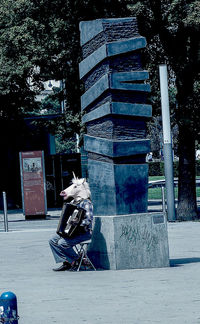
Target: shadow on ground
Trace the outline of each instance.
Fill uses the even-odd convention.
[[[200,262],[200,258],[195,258],[196,257],[192,258],[188,258],[172,259],[170,261],[170,267],[175,267],[180,266],[185,264],[196,263]]]

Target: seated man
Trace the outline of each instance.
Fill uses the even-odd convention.
[[[49,241],[49,242],[53,255],[55,259],[56,263],[62,262],[62,265],[57,268],[52,269],[55,271],[63,271],[73,269],[79,258],[78,255],[73,248],[75,245],[84,241],[91,239],[92,233],[93,210],[93,206],[90,198],[91,194],[90,192],[88,183],[83,179],[78,179],[74,177],[71,183],[73,184],[59,194],[66,200],[71,197],[73,198],[72,203],[79,207],[83,208],[85,211],[85,217],[81,221],[79,229],[76,236],[70,237],[62,237],[56,233]]]

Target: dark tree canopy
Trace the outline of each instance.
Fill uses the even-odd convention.
[[[154,112],[160,105],[159,101],[158,64],[167,63],[169,70],[170,84],[176,91],[176,104],[171,105],[172,113],[179,128],[179,158],[180,162],[179,177],[179,211],[180,219],[196,217],[195,176],[194,168],[195,162],[195,141],[200,139],[200,112],[199,108],[200,90],[199,72],[200,58],[200,41],[199,37],[200,15],[200,1],[182,0],[146,0],[142,1],[126,0],[103,0],[99,1],[81,0],[0,0],[0,98],[1,102],[0,111],[0,118],[18,118],[38,110],[39,106],[34,99],[36,94],[42,90],[43,86],[42,82],[49,79],[64,80],[65,86],[59,94],[59,100],[66,99],[67,105],[65,114],[60,121],[58,129],[62,134],[64,129],[72,129],[76,132],[80,132],[80,96],[82,91],[79,79],[78,65],[81,56],[79,40],[79,22],[83,20],[91,20],[99,18],[110,17],[137,16],[139,25],[140,34],[147,38],[148,47],[146,51],[146,60],[152,85],[152,101]]]
[[[1,116],[16,116],[31,111],[37,107],[34,101],[34,97],[42,88],[42,81],[50,79],[61,80],[66,80],[66,88],[67,108],[75,112],[80,112],[80,89],[78,69],[78,63],[80,59],[79,30],[79,22],[82,20],[87,20],[123,14],[123,7],[120,1],[116,0],[111,1],[107,0],[96,2],[89,0],[24,0],[0,0],[0,46],[1,50],[0,73]],[[29,82],[31,79],[31,89]]]
[[[137,14],[140,31],[147,39],[148,47],[147,52],[148,60],[150,68],[154,65],[153,74],[156,71],[155,66],[157,66],[157,74],[159,64],[165,63],[169,65],[169,77],[174,78],[177,91],[177,95],[176,99],[178,104],[175,110],[176,118],[179,125],[187,125],[194,132],[196,137],[200,135],[200,128],[197,127],[200,116],[199,106],[200,74],[200,39],[199,35],[200,29],[200,5],[199,1],[178,0],[170,0],[157,1],[148,0],[144,1],[129,1],[129,6],[132,12]]]
[[[158,87],[158,65],[162,63],[167,63],[169,70],[169,81],[176,89],[176,104],[171,106],[173,116],[179,127],[179,194],[178,219],[193,219],[197,216],[196,199],[195,174],[195,140],[199,140],[200,134],[200,129],[199,125],[200,119],[200,112],[199,108],[200,100],[200,40],[199,36],[200,28],[200,5],[199,1],[180,0],[146,0],[142,1],[128,1],[130,10],[137,15],[141,34],[147,38],[148,46],[146,54],[149,68],[152,72],[153,87],[152,85],[154,103],[158,105],[156,94],[156,87]]]

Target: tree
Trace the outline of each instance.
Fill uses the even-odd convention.
[[[75,132],[80,135],[82,129],[81,120],[80,98],[82,91],[82,86],[79,79],[79,68],[78,64],[81,60],[81,52],[79,30],[79,22],[82,20],[89,20],[98,18],[119,16],[125,14],[126,9],[123,3],[119,0],[103,0],[95,2],[90,0],[0,0],[0,98],[1,102],[0,111],[0,118],[22,119],[26,115],[41,114],[48,105],[53,113],[52,103],[51,99],[55,102],[66,101],[65,113],[53,120],[48,119],[36,122],[39,129],[46,127],[50,133],[54,134],[60,150],[76,150]],[[43,90],[43,82],[50,79],[63,80],[63,87],[55,93],[53,98],[48,98],[45,102],[41,105],[35,101],[35,97]]]
[[[200,131],[199,125],[200,117],[199,103],[200,95],[200,84],[199,80],[200,72],[200,43],[199,39],[200,13],[200,5],[199,1],[180,0],[146,0],[142,1],[127,1],[132,14],[137,15],[141,34],[146,36],[148,44],[147,52],[148,56],[152,60],[150,65],[155,78],[155,65],[162,63],[167,63],[169,67],[169,76],[175,79],[175,84],[177,92],[176,99],[176,104],[173,108],[173,113],[179,128],[179,191],[177,215],[178,219],[187,220],[196,218],[197,214],[195,176],[195,140],[199,139]],[[158,80],[154,85],[158,84]]]
[[[79,40],[79,21],[108,17],[122,17],[128,15],[137,15],[139,24],[140,33],[147,37],[148,47],[146,53],[146,59],[151,72],[150,77],[152,81],[152,93],[156,93],[158,86],[158,74],[155,70],[159,63],[168,63],[170,80],[174,80],[177,92],[176,99],[177,104],[172,107],[172,112],[179,127],[179,196],[178,219],[191,219],[196,217],[195,174],[195,140],[200,138],[200,131],[197,126],[200,120],[199,105],[200,92],[199,75],[199,47],[200,5],[199,1],[181,0],[146,0],[142,1],[130,0],[103,0],[99,1],[81,0],[0,0],[0,98],[1,102],[0,113],[0,118],[21,118],[26,114],[30,114],[38,110],[39,106],[35,101],[35,95],[41,91],[43,87],[42,82],[49,79],[64,80],[65,85],[58,94],[60,100],[65,99],[67,103],[65,113],[56,127],[63,138],[73,130],[80,133],[80,96],[83,90],[79,81],[78,65],[81,55]],[[55,129],[52,121],[50,127]]]
[[[38,105],[34,101],[35,95],[43,89],[42,81],[50,79],[60,80],[64,80],[65,85],[58,95],[67,101],[67,115],[71,116],[80,113],[80,100],[81,88],[79,80],[78,62],[80,61],[81,53],[79,39],[79,22],[82,20],[87,20],[123,14],[124,8],[120,0],[104,0],[96,2],[89,0],[0,0],[0,95],[1,102],[0,113],[1,118],[12,117],[16,118],[38,109]]]

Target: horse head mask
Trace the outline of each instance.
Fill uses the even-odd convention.
[[[90,198],[91,194],[88,183],[87,183],[85,178],[78,179],[73,172],[74,179],[73,177],[72,181],[72,185],[71,185],[62,191],[61,190],[60,197],[61,195],[64,199],[65,200],[71,197],[75,199],[75,200],[84,199]]]

